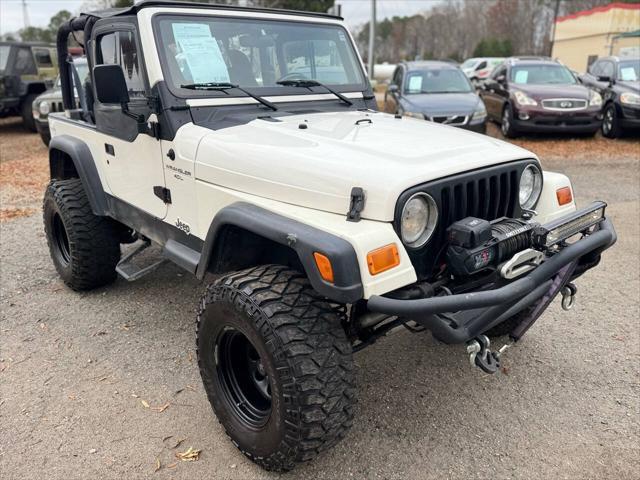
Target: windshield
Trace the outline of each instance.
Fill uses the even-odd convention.
[[[0,71],[4,71],[6,67],[10,50],[10,46],[6,45],[2,45],[4,46],[0,46]]]
[[[640,78],[640,60],[628,60],[626,61],[621,61],[619,64],[619,74],[618,76],[621,81],[638,81]]]
[[[439,69],[436,68],[422,71],[412,71],[408,73],[405,85],[405,94],[434,93],[466,93],[472,91],[472,87],[467,78],[460,70],[451,68]]]
[[[565,67],[561,65],[538,64],[536,65],[521,65],[513,67],[510,74],[510,80],[516,84],[576,84],[577,82],[572,73]]]
[[[77,72],[83,86],[87,78],[89,73],[88,65],[85,60],[81,62],[74,62]],[[61,81],[58,75],[55,85],[57,88],[61,88]],[[73,81],[75,86],[75,76],[72,76]]]
[[[158,22],[158,48],[162,55],[165,78],[176,88],[186,84],[215,83],[232,83],[246,88],[267,87],[287,88],[276,83],[285,80],[312,80],[331,85],[348,85],[361,89],[366,88],[362,68],[346,32],[342,27],[335,25],[325,25],[297,22],[234,19],[209,16],[187,17],[162,16]]]
[[[467,59],[461,66],[461,68],[465,69],[469,69],[475,67],[479,62],[479,60],[475,59]]]

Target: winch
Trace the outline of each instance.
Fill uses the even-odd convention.
[[[502,218],[491,222],[473,217],[468,217],[450,225],[448,232],[449,246],[447,252],[447,259],[451,272],[456,275],[472,275],[489,267],[495,267],[511,259],[516,253],[527,250],[528,255],[524,255],[522,262],[534,267],[542,261],[543,254],[535,250],[528,251],[533,244],[532,235],[536,225],[521,220],[509,218]]]

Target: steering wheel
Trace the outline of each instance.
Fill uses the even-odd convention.
[[[279,79],[276,81],[279,82],[289,80],[310,80],[304,74],[297,72],[293,72],[283,76]]]

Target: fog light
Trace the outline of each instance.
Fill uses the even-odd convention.
[[[525,120],[523,121],[529,120],[530,117],[528,113],[522,112],[518,114],[518,116],[520,120]]]
[[[400,264],[400,258],[397,246],[394,244],[390,244],[372,251],[366,256],[370,274],[375,275],[388,270]]]

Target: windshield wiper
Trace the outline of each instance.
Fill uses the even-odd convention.
[[[197,90],[206,90],[223,91],[227,94],[226,90],[231,89],[235,89],[239,90],[260,103],[274,111],[279,110],[274,104],[259,96],[254,94],[235,84],[224,82],[207,82],[205,83],[196,83],[179,85],[181,88]]]
[[[305,88],[318,87],[323,87],[329,92],[334,95],[340,100],[350,106],[354,104],[343,95],[327,86],[315,80],[282,80],[282,81],[275,82],[280,85],[287,86],[301,87]]]

